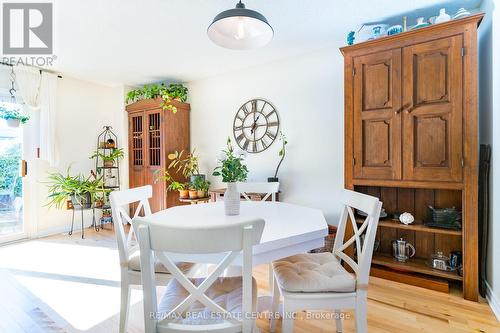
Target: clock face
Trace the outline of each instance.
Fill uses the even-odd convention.
[[[233,131],[236,142],[240,148],[250,153],[257,153],[266,150],[275,140],[278,135],[279,129],[279,119],[278,114],[273,105],[266,101],[261,99],[254,99],[247,102],[240,107],[235,116],[233,124]]]

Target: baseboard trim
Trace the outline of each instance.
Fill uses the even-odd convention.
[[[486,291],[486,298],[489,305],[496,317],[499,322],[500,320],[500,302],[496,295],[494,294],[492,289],[490,285],[489,285],[487,281],[485,281]]]
[[[69,232],[71,228],[70,226],[61,226],[59,227],[55,227],[46,229],[42,231],[37,234],[36,238],[41,238],[59,234],[69,233]],[[77,234],[81,232],[81,224],[76,225],[76,222],[73,229],[73,234]],[[90,228],[91,224],[92,223],[84,223],[84,229]]]

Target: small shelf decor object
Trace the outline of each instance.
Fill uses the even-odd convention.
[[[102,179],[103,187],[107,190],[106,194],[101,196],[95,206],[95,208],[102,210],[102,216],[100,222],[101,229],[105,223],[113,223],[111,215],[109,199],[109,192],[120,189],[120,175],[119,160],[124,158],[124,152],[123,148],[119,148],[117,137],[113,131],[111,126],[104,126],[102,131],[98,136],[96,149],[90,159],[95,159],[95,169],[98,176]],[[95,225],[97,231],[99,226]]]
[[[446,13],[446,9],[445,8],[441,8],[439,12],[439,16],[437,16],[435,20],[435,24],[442,23],[446,22],[451,20],[451,16]]]
[[[408,225],[414,222],[415,219],[411,213],[406,212],[402,214],[401,214],[399,218],[400,222],[405,225]]]
[[[182,102],[186,102],[187,98],[188,89],[181,84],[177,83],[172,83],[167,86],[165,83],[158,83],[160,84],[145,85],[141,88],[129,91],[126,96],[125,102],[128,104],[142,100],[151,99],[162,98],[161,108],[164,110],[168,110],[175,114],[177,111],[177,107],[172,104],[172,100],[174,100]]]
[[[232,215],[239,215],[240,211],[240,194],[237,188],[237,182],[242,182],[247,179],[248,169],[244,162],[244,158],[246,157],[246,153],[242,150],[234,151],[230,137],[228,137],[226,143],[226,148],[223,150],[218,158],[219,165],[213,170],[213,176],[221,176],[223,182],[227,183],[227,188],[224,197],[225,214],[229,216]]]

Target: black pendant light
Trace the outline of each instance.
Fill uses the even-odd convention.
[[[274,32],[272,28],[265,17],[257,11],[246,9],[241,0],[237,3],[236,8],[224,11],[217,15],[207,30],[208,37],[216,44],[222,47],[239,50],[245,50],[259,48],[264,46],[272,40]]]

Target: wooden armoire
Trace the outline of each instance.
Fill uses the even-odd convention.
[[[162,98],[142,100],[125,106],[128,114],[129,173],[129,187],[132,188],[147,185],[153,185],[153,196],[150,200],[151,209],[154,212],[174,206],[179,205],[177,193],[166,192],[166,185],[164,181],[155,182],[155,172],[166,168],[169,163],[167,157],[170,153],[183,150],[189,151],[190,143],[190,126],[189,118],[190,104],[175,101],[171,103],[177,108],[177,114],[161,108]],[[171,173],[176,180],[184,181],[181,175]]]
[[[408,227],[389,218],[380,220],[377,236],[378,248],[373,257],[371,274],[378,276],[447,292],[449,284],[462,284],[465,299],[478,300],[478,108],[477,85],[477,28],[484,14],[477,14],[472,16],[340,48],[344,56],[345,116],[345,187],[380,197],[386,212],[391,213],[411,212],[416,221]],[[427,227],[424,223],[429,205],[438,208],[454,207],[462,212],[462,230]],[[463,251],[463,275],[432,269],[428,263],[433,253],[442,252],[447,255],[452,251]],[[417,254],[406,263],[397,262],[391,257],[392,240],[403,238],[415,246]]]

